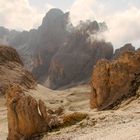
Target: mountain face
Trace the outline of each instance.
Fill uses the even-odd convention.
[[[5,92],[5,91],[9,85],[10,84],[20,84],[22,87],[27,89],[32,88],[36,85],[36,82],[34,78],[31,73],[24,69],[23,64],[20,58],[15,49],[11,48],[12,47],[0,46],[0,82],[0,94],[4,94]]]
[[[48,87],[55,89],[63,87],[69,85],[74,85],[80,82],[84,82],[90,78],[92,71],[93,67],[98,60],[104,58],[111,59],[113,55],[113,47],[110,43],[103,40],[98,41],[98,36],[107,29],[106,23],[99,23],[96,21],[92,21],[80,22],[75,28],[71,23],[69,17],[69,13],[65,13],[59,9],[54,8],[50,10],[43,19],[42,23],[38,29],[33,29],[28,32],[26,31],[21,32],[13,31],[15,30],[10,31],[2,27],[0,29],[0,41],[4,44],[8,44],[16,48],[22,59],[26,68],[32,72],[37,79],[39,83],[43,84]]]
[[[88,81],[90,76],[91,76],[93,66],[95,65],[98,60],[103,58],[108,59],[110,59],[113,53],[113,49],[111,44],[110,43],[102,42],[103,41],[99,42],[98,41],[91,44],[91,43],[86,41],[87,37],[86,38],[87,34],[80,34],[82,33],[76,31],[74,34],[72,34],[67,43],[69,44],[66,44],[60,49],[59,50],[54,56],[51,61],[51,64],[49,70],[49,75],[47,79],[47,83],[44,84],[47,84],[50,88],[54,89],[58,89],[57,88],[69,85],[73,85],[76,83]],[[75,47],[76,45],[76,49]]]

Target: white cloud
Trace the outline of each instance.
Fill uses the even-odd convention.
[[[71,17],[70,17],[72,21],[73,24],[75,24],[73,25],[78,24],[79,21],[81,20],[85,20],[90,19],[94,17],[93,8],[92,8],[95,2],[95,0],[75,0],[75,1],[72,5],[70,9]]]
[[[116,45],[116,47],[120,47],[120,46],[125,44],[126,43],[131,42],[135,45],[137,46],[140,45],[140,21],[139,23],[140,15],[140,9],[139,9],[135,7],[129,7],[131,8],[127,9],[124,11],[116,13],[115,15],[109,16],[106,15],[106,18],[105,18],[109,28],[109,32],[107,32],[106,36],[109,41],[114,42],[112,43]]]
[[[122,10],[118,8],[118,9],[113,11],[109,9],[108,8],[107,4],[102,2],[103,1],[91,0],[75,0],[75,1],[71,7],[70,9],[72,22],[75,24],[76,24],[81,20],[94,19],[100,22],[105,21],[108,26],[109,30],[109,31],[102,35],[102,37],[104,36],[106,40],[112,42],[115,47],[116,48],[120,47],[126,43],[130,42],[134,44],[137,48],[138,45],[140,45],[140,21],[139,23],[140,15],[140,10],[137,6],[132,3],[130,4],[127,0],[126,4],[129,6],[126,6],[126,8]]]
[[[45,4],[45,9],[47,9],[47,13],[50,9],[54,8],[54,6],[48,3]]]
[[[35,26],[39,25],[40,22],[41,24],[41,20],[43,16],[43,14],[42,14],[33,7],[30,6],[28,0],[0,0],[0,26],[4,26],[13,29],[28,29],[26,30],[33,28]]]

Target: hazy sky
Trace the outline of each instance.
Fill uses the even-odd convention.
[[[135,46],[139,47],[140,43],[140,0],[0,0],[0,26],[4,26],[11,29],[24,30],[29,30],[29,29],[38,27],[41,23],[43,17],[50,8],[56,7],[61,9],[64,11],[69,11],[71,12],[71,16],[70,16],[73,23],[73,24],[77,24],[79,20],[83,20],[90,19],[100,21],[104,21],[107,23],[109,30],[104,36],[106,40],[110,41],[117,47],[119,47],[128,42],[132,42]]]

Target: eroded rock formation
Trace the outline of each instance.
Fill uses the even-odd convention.
[[[16,83],[20,84],[22,87],[27,89],[30,88],[34,88],[36,84],[36,82],[34,78],[31,73],[24,69],[23,64],[20,58],[15,49],[14,49],[10,47],[2,46],[0,46],[0,81],[1,79],[0,86],[0,94],[4,94],[5,92],[5,90],[9,84]]]
[[[112,108],[121,102],[124,98],[128,98],[132,96],[136,95],[136,91],[140,83],[139,84],[140,74],[140,51],[136,51],[138,52],[127,52],[122,54],[118,59],[113,61],[103,60],[99,61],[96,65],[94,69],[92,78],[91,83],[92,93],[91,91],[91,96],[90,100],[91,108],[96,108],[99,110],[109,109]]]
[[[69,126],[74,124],[86,118],[88,114],[75,112],[70,114],[64,114],[63,116],[63,110],[59,108],[58,109],[54,111],[49,109],[48,111],[43,101],[41,100],[38,101],[26,93],[25,93],[19,85],[10,85],[6,92],[6,96],[8,112],[7,117],[8,115],[8,129],[9,131],[8,136],[8,140],[33,140],[41,138],[45,133],[53,129],[53,128]],[[49,113],[52,112],[54,113]]]
[[[38,103],[33,97],[29,96],[26,96],[23,92],[20,86],[16,85],[9,87],[6,93],[7,97],[8,118],[8,130],[9,128],[8,140],[21,140],[19,139],[28,140],[35,139],[40,136],[43,132],[47,132],[53,125],[56,126],[57,126],[56,122],[58,122],[55,118],[51,116],[51,118],[47,113],[46,108],[44,104],[40,99]]]

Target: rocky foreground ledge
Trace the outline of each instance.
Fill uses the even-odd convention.
[[[20,86],[15,85],[10,87],[9,87],[6,93],[7,97],[8,119],[8,129],[9,131],[8,136],[8,140],[37,140],[41,138],[42,136],[53,129],[60,128],[72,125],[86,118],[88,114],[75,112],[70,114],[63,114],[63,110],[62,108],[58,108],[58,109],[54,111],[46,108],[45,103],[41,100],[37,101],[32,97],[28,95],[24,94],[24,93],[20,87]]]

